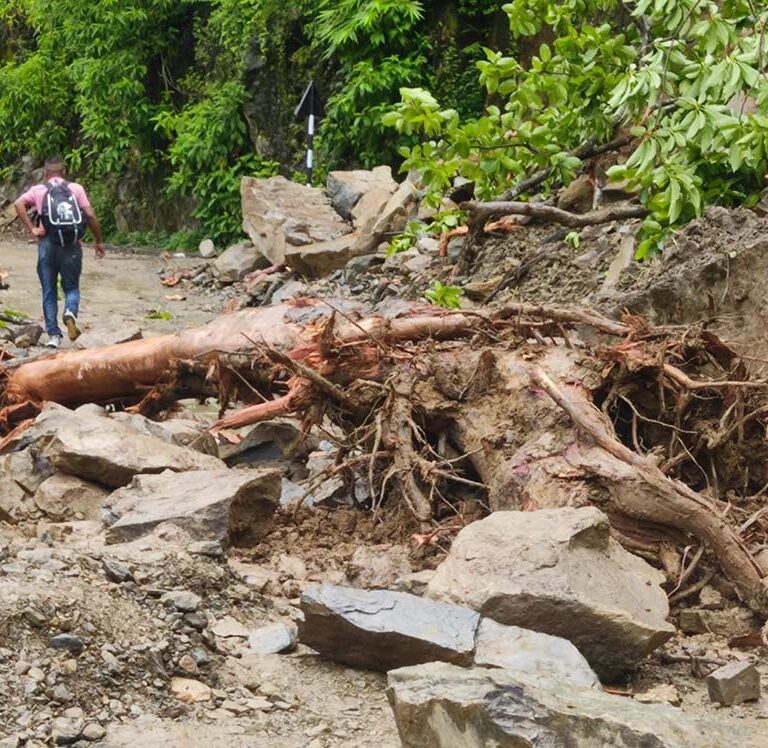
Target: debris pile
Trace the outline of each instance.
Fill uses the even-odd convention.
[[[400,286],[443,263],[437,239],[421,236],[413,249],[385,260],[379,245],[421,209],[415,182],[395,183],[388,170],[331,174],[327,194],[277,178],[243,182],[244,221],[251,240],[212,258],[178,284],[226,285],[237,299],[230,312],[195,330],[34,358],[9,350],[0,385],[0,592],[6,605],[0,621],[0,723],[11,746],[99,742],[114,745],[184,741],[187,727],[212,744],[401,745],[514,745],[551,746],[575,739],[581,745],[762,746],[761,662],[768,597],[765,579],[768,382],[708,325],[651,314],[605,313],[627,276],[617,272],[596,307],[511,301],[508,294],[527,274],[478,279],[476,299],[496,293],[496,303],[451,311],[420,303]],[[654,290],[659,282],[652,267],[635,283]],[[294,272],[321,279],[310,295]],[[622,237],[627,225],[608,220],[604,228]],[[650,296],[626,295],[634,311]],[[212,401],[219,411],[201,416],[201,404]],[[493,238],[479,252],[494,252]]]

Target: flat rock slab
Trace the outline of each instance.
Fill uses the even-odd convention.
[[[523,748],[693,748],[728,748],[761,748],[766,745],[765,728],[761,723],[744,720],[718,720],[697,715],[689,716],[668,705],[644,704],[597,690],[573,688],[571,684],[542,683],[531,685],[507,670],[479,668],[465,669],[449,664],[436,662],[397,670],[388,673],[388,694],[404,748]]]
[[[466,606],[495,621],[565,638],[572,641],[602,679],[611,681],[674,635],[674,627],[665,621],[669,611],[666,595],[659,585],[663,576],[644,561],[626,551],[610,537],[609,520],[598,510],[591,507],[580,509],[567,508],[529,512],[497,512],[464,528],[457,536],[445,561],[440,565],[428,587],[427,597]]]
[[[304,620],[299,622],[299,641],[331,659],[352,666],[375,670],[385,671],[405,665],[439,660],[465,665],[472,663],[475,633],[479,622],[479,614],[462,607],[425,600],[409,594],[389,591],[368,591],[329,585],[310,587],[300,599]]]
[[[476,665],[502,668],[514,673],[517,677],[534,681],[550,679],[554,682],[568,682],[577,688],[600,688],[599,679],[584,657],[572,643],[565,639],[513,626],[505,626],[488,619],[483,619],[477,631],[474,661]]]
[[[390,166],[380,166],[370,170],[333,171],[328,174],[326,192],[336,211],[347,220],[351,220],[353,209],[358,203],[362,197],[373,189],[380,189],[385,191],[390,195],[396,191],[398,184],[394,181]]]
[[[133,430],[108,418],[79,414],[62,409],[44,411],[32,427],[43,455],[60,471],[80,478],[114,488],[125,486],[138,474],[156,474],[168,470],[179,472],[184,471],[225,469],[225,464],[217,458],[152,437],[137,433]]]
[[[196,540],[215,540],[236,545],[251,545],[259,541],[271,526],[273,515],[279,503],[281,482],[279,472],[272,470],[231,471],[222,470],[175,473],[167,471],[159,475],[138,476],[129,487],[116,490],[105,504],[105,515],[111,524],[107,532],[107,543],[128,542],[144,535],[161,523],[170,522],[180,527]]]

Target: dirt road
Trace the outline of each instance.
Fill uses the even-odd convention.
[[[144,336],[148,337],[204,323],[216,315],[219,306],[218,299],[194,294],[184,301],[169,300],[165,297],[180,294],[177,290],[164,287],[160,282],[159,269],[175,266],[175,260],[155,255],[108,251],[105,259],[97,262],[89,245],[84,251],[84,269],[81,284],[82,298],[80,316],[84,334],[77,347],[96,345],[126,331],[141,329]],[[9,272],[10,290],[0,291],[0,308],[17,310],[26,313],[32,319],[42,321],[41,296],[36,270],[36,244],[0,236],[0,270]],[[152,319],[148,317],[154,312],[169,313],[173,319]]]

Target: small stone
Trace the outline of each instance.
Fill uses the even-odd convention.
[[[75,653],[80,653],[84,647],[84,642],[80,637],[70,634],[59,634],[51,638],[49,644],[53,649],[66,650]]]
[[[200,667],[204,667],[210,664],[210,658],[206,650],[201,647],[195,647],[190,653],[196,664]]]
[[[133,580],[133,577],[129,569],[113,559],[105,558],[102,561],[102,567],[108,579],[113,582],[118,583],[122,583]]]
[[[16,674],[20,676],[27,674],[31,667],[30,663],[23,660],[19,660],[16,664],[14,669]]]
[[[53,700],[54,700],[62,704],[70,702],[73,698],[71,692],[62,684],[58,684],[53,688],[52,693]]]
[[[722,594],[720,592],[710,585],[706,585],[699,593],[699,602],[702,607],[709,610],[721,610],[724,606],[724,602]]]
[[[42,682],[45,678],[45,674],[43,670],[37,667],[31,667],[28,671],[27,676],[33,681],[38,682]]]
[[[273,703],[265,697],[257,696],[247,700],[246,703],[253,711],[271,712],[274,708]]]
[[[81,736],[84,739],[90,741],[95,741],[100,740],[106,736],[106,731],[102,726],[97,723],[89,723],[83,730]]]
[[[235,637],[245,638],[249,636],[250,630],[234,618],[227,616],[216,623],[211,630],[214,635],[224,638]]]
[[[102,651],[101,655],[105,665],[105,669],[111,674],[115,675],[120,673],[123,669],[121,664],[118,659],[114,655],[107,651]]]
[[[198,670],[198,665],[194,658],[189,654],[185,654],[180,658],[179,663],[179,668],[183,671],[190,674],[197,674]]]
[[[216,559],[224,558],[224,549],[222,545],[219,541],[200,541],[195,543],[190,544],[187,549],[191,555],[200,555]]]
[[[677,707],[682,704],[682,700],[678,691],[673,684],[663,684],[649,689],[643,692],[634,694],[634,699],[642,703],[666,703]]]
[[[65,675],[71,675],[76,673],[78,668],[77,664],[77,660],[73,659],[68,659],[61,662],[60,668],[61,672]]]
[[[180,611],[190,613],[198,610],[202,602],[201,597],[190,591],[172,591],[165,594],[161,597],[161,602],[169,607],[173,607]]]
[[[713,702],[717,702],[727,706],[731,706],[745,702],[758,700],[760,696],[760,676],[755,666],[747,662],[733,662],[716,670],[707,677],[706,681],[710,698]]]
[[[32,626],[38,628],[42,627],[47,623],[48,619],[43,613],[31,607],[27,607],[22,612],[23,618]]]
[[[206,628],[208,622],[206,617],[204,615],[197,613],[187,613],[183,619],[186,624],[197,631],[201,631]]]
[[[206,238],[201,241],[198,248],[199,253],[202,258],[207,259],[212,258],[216,256],[216,251],[214,242],[210,238]]]
[[[296,634],[293,628],[281,623],[269,625],[250,632],[248,639],[249,651],[260,654],[275,654],[293,651],[296,647]]]
[[[171,679],[171,691],[173,695],[181,701],[187,703],[194,703],[206,701],[210,701],[212,696],[211,688],[202,682],[193,679],[185,678],[175,677]]]
[[[60,717],[53,720],[51,731],[51,739],[55,745],[67,745],[76,742],[80,736],[84,727],[83,719],[72,719]]]

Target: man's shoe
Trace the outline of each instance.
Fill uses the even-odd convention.
[[[45,346],[49,348],[58,349],[61,347],[62,341],[62,336],[58,335],[50,335],[47,342],[46,342]]]
[[[74,342],[82,334],[77,324],[77,320],[74,314],[68,311],[64,313],[63,318],[64,323],[67,329],[69,339]]]

